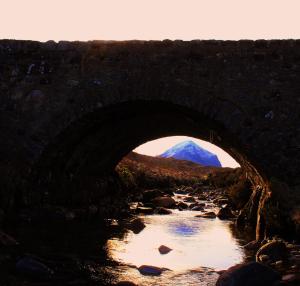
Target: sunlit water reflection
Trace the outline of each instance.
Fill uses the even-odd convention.
[[[107,248],[112,259],[119,262],[124,266],[114,270],[121,280],[131,280],[144,285],[214,285],[218,276],[215,271],[228,268],[233,265],[241,262],[244,258],[244,253],[242,248],[235,237],[234,238],[230,230],[230,225],[232,222],[215,219],[211,219],[194,217],[201,212],[189,211],[183,211],[173,210],[173,214],[169,215],[157,215],[143,216],[146,226],[144,230],[138,234],[130,232],[122,239],[112,239],[107,242]],[[142,265],[150,265],[171,269],[165,272],[159,277],[150,277],[141,275],[136,268]],[[173,249],[169,254],[161,255],[158,250],[160,245],[165,245]]]

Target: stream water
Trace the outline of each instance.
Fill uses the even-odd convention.
[[[133,281],[139,285],[215,285],[218,275],[216,271],[224,269],[241,262],[245,259],[244,251],[241,245],[241,241],[234,236],[232,232],[232,222],[214,218],[214,219],[195,217],[201,211],[187,211],[172,210],[172,214],[168,215],[145,215],[141,216],[144,220],[146,227],[138,234],[128,232],[123,238],[112,238],[107,241],[108,256],[113,260],[118,262],[120,266],[109,269],[120,281],[125,280]],[[147,276],[140,274],[137,268],[142,265],[148,265],[160,267],[169,269],[158,276]],[[160,254],[158,248],[162,245],[167,246],[173,250],[167,254]],[[211,212],[213,206],[207,205],[207,206]]]
[[[127,229],[128,219],[97,221],[92,222],[80,221],[57,222],[40,224],[21,224],[9,231],[13,236],[22,241],[22,248],[25,254],[17,256],[16,260],[25,255],[42,262],[53,270],[55,275],[44,285],[72,285],[73,281],[80,279],[88,279],[88,284],[73,284],[77,285],[114,285],[119,281],[131,281],[140,286],[155,285],[159,286],[170,285],[182,286],[191,285],[214,286],[218,278],[217,270],[222,270],[245,260],[246,255],[242,246],[247,242],[244,236],[236,232],[232,221],[207,218],[195,217],[205,211],[217,211],[217,207],[210,201],[201,201],[195,198],[197,203],[206,203],[203,211],[182,210],[172,209],[172,213],[167,215],[138,215],[144,220],[146,227],[138,235]],[[17,282],[5,283],[11,279],[5,273],[14,273],[14,259],[11,259],[11,264],[6,264],[7,268],[2,268],[2,276],[1,285],[26,285],[28,278],[30,282],[33,277],[27,277],[24,281],[22,276],[17,276]],[[142,265],[149,265],[167,269],[158,276],[149,276],[141,274],[138,269]],[[158,249],[162,244],[172,249],[168,254],[160,254]],[[184,201],[186,195],[175,195],[174,199],[178,201]]]

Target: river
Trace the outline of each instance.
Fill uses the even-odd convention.
[[[218,276],[217,271],[222,270],[241,262],[245,259],[245,254],[241,245],[244,242],[234,236],[232,230],[233,221],[195,217],[194,216],[203,212],[186,210],[182,211],[176,210],[172,210],[172,214],[168,215],[139,215],[144,220],[146,227],[140,233],[135,234],[130,231],[125,234],[122,238],[113,237],[107,241],[106,248],[108,252],[108,256],[114,261],[118,262],[119,266],[113,267],[109,270],[119,281],[128,280],[144,286],[153,285],[215,285]],[[142,265],[148,265],[160,267],[168,269],[159,276],[147,276],[140,274],[137,268]],[[160,254],[158,249],[162,244],[172,249],[168,254]],[[206,202],[207,210],[214,210],[214,206]],[[174,199],[178,199],[176,195]]]

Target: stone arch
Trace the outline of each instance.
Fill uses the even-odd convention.
[[[258,169],[247,150],[238,137],[221,122],[209,117],[194,109],[164,101],[145,101],[137,100],[99,108],[80,117],[66,128],[45,148],[34,167],[30,188],[33,188],[33,192],[36,196],[35,200],[43,201],[45,193],[49,194],[50,202],[64,205],[69,204],[91,204],[101,200],[103,185],[103,178],[108,178],[116,165],[125,155],[139,145],[147,141],[167,136],[178,135],[186,135],[204,139],[221,147],[237,160],[259,192],[254,194],[256,204],[258,205],[261,192],[266,189],[266,178],[263,170]],[[255,206],[251,214],[246,215],[257,217],[257,206]]]

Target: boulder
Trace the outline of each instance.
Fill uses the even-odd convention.
[[[172,252],[172,249],[164,245],[161,245],[158,249],[161,255],[162,254],[166,254],[170,252],[171,250]]]
[[[271,286],[278,281],[280,281],[280,275],[269,267],[263,264],[255,262],[249,262],[251,263],[239,264],[231,267],[227,270],[221,274],[217,281],[216,286],[267,286]]]
[[[232,213],[231,208],[228,206],[224,206],[226,207],[223,207],[218,211],[217,216],[218,218],[223,219],[230,219],[235,217]]]
[[[208,212],[198,215],[194,216],[196,217],[207,218],[216,218],[216,214],[213,212]]]
[[[132,220],[128,223],[127,227],[131,230],[136,234],[140,233],[145,227],[146,226],[141,218],[136,218]]]
[[[153,204],[157,206],[158,207],[162,207],[169,208],[175,206],[176,203],[174,199],[170,197],[157,197],[153,199]]]
[[[185,203],[181,201],[179,203],[178,201],[177,207],[183,209],[187,209],[188,207],[189,206]]]
[[[159,207],[155,209],[155,213],[158,214],[165,215],[172,214],[172,211],[163,207]]]
[[[263,255],[267,255],[272,262],[275,262],[279,260],[284,260],[286,259],[288,255],[288,251],[284,242],[275,240],[265,244],[257,251],[256,256],[256,260],[257,262],[261,262],[262,261],[261,256]]]
[[[31,278],[46,279],[50,278],[50,276],[52,276],[54,272],[47,266],[43,263],[39,261],[38,260],[28,256],[25,256],[17,261],[16,266],[16,270],[21,274],[31,277]]]
[[[163,271],[163,269],[158,267],[147,265],[143,265],[138,268],[138,269],[140,273],[144,275],[159,276]]]

